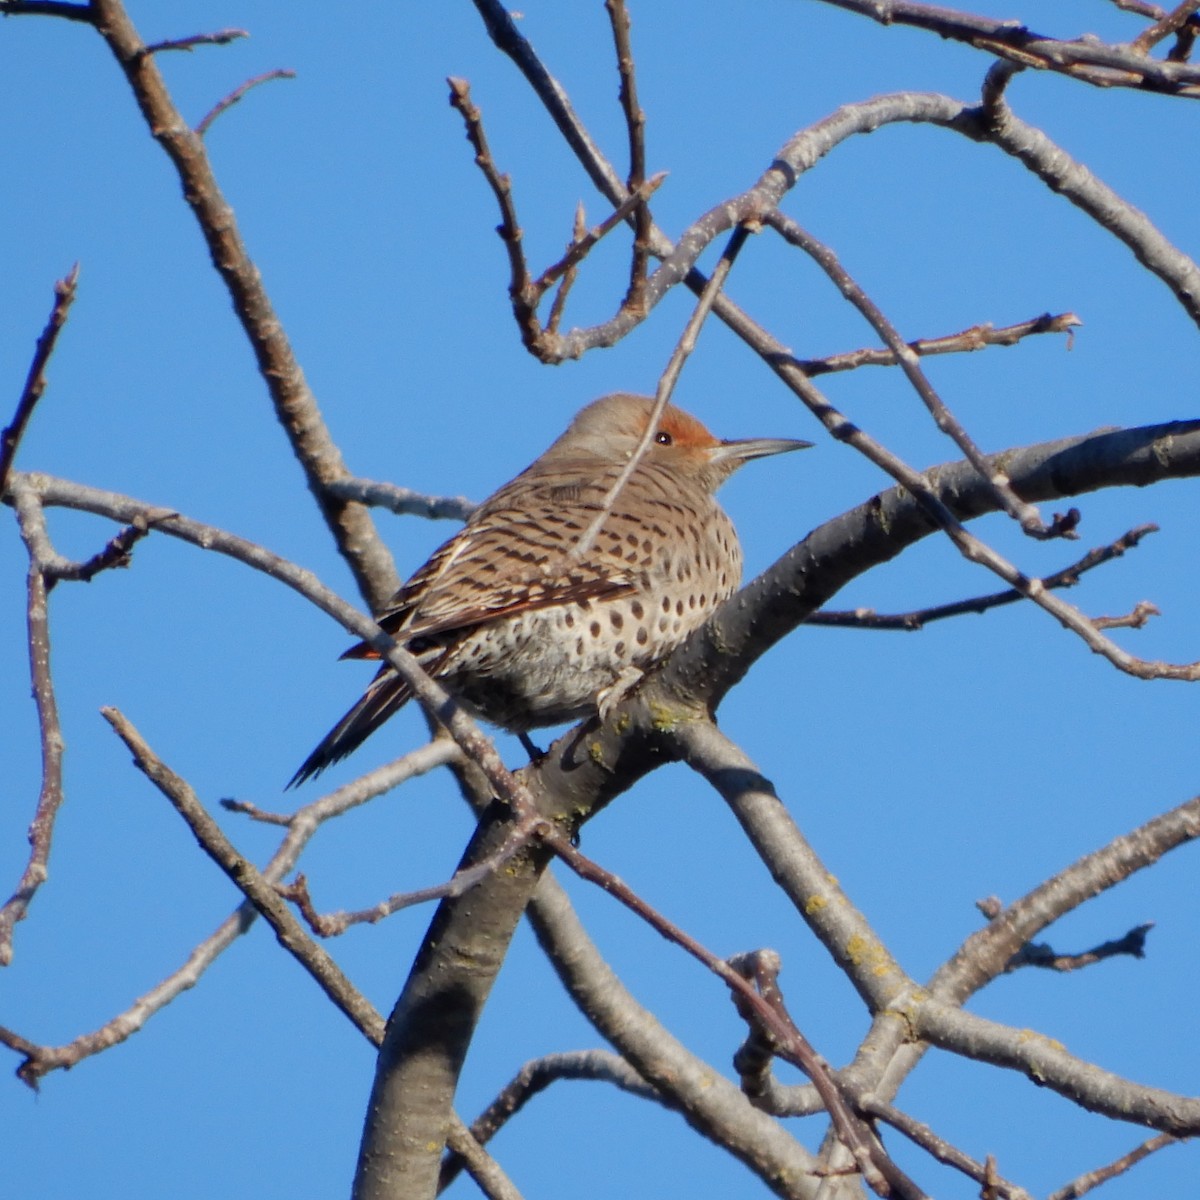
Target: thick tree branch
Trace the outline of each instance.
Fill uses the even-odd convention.
[[[660,762],[662,734],[720,699],[757,657],[848,581],[933,531],[934,525],[910,495],[894,489],[815,532],[716,614],[710,627],[699,631],[633,696],[620,703],[605,727],[585,726],[562,739],[527,780],[543,816],[573,824],[594,812]],[[473,1026],[512,933],[545,863],[544,853],[535,847],[460,899],[443,902],[392,1020],[379,1074],[382,1089],[372,1106],[372,1120],[388,1127],[382,1141],[364,1146],[364,1162],[382,1168],[375,1181],[383,1187],[398,1154],[411,1167],[413,1153],[429,1158],[428,1175],[432,1187],[454,1082]],[[1146,483],[1200,473],[1200,424],[1181,423],[1077,438],[1011,452],[1005,464],[1015,489],[1032,499],[1051,499],[1104,486]],[[274,575],[311,598],[361,636],[370,631],[368,623],[302,573],[253,546],[170,513],[159,522],[160,531],[231,554]],[[26,477],[45,502],[84,508],[127,523],[138,513],[161,514],[120,497],[34,475]],[[964,463],[928,473],[938,494],[962,519],[976,516],[992,507],[982,480]],[[464,859],[465,866],[494,851],[508,837],[509,810],[493,805]],[[388,1141],[405,1130],[403,1145]]]
[[[812,1200],[817,1194],[816,1159],[780,1125],[754,1108],[730,1081],[677,1040],[648,1009],[639,1004],[601,955],[573,909],[565,892],[549,874],[542,878],[529,909],[529,920],[564,988],[600,1034],[617,1047],[621,1055],[696,1130],[727,1149],[761,1179],[777,1195],[802,1200]]]

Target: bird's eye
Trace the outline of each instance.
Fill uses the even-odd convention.
[[[673,438],[669,433],[659,430],[655,436],[655,442],[660,445],[668,446],[673,444]]]

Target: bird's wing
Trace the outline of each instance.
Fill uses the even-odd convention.
[[[569,553],[595,515],[606,488],[604,480],[594,480],[588,485],[533,485],[518,478],[484,504],[461,531],[442,545],[398,593],[377,619],[384,630],[410,644],[542,607],[622,595],[635,589],[638,573],[619,554],[605,548],[610,539],[600,538],[582,562],[571,558]],[[377,658],[378,654],[362,642],[342,656],[348,658]]]

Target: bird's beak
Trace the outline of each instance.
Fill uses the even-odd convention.
[[[754,459],[813,447],[814,443],[803,440],[776,438],[752,438],[723,440],[709,452],[711,462],[737,464]]]

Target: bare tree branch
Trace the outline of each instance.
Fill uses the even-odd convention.
[[[516,822],[506,843],[490,856],[468,867],[461,868],[448,880],[441,884],[396,894],[369,908],[353,912],[341,911],[328,914],[319,914],[313,905],[305,876],[301,874],[289,885],[277,885],[276,890],[281,897],[295,903],[312,931],[322,938],[339,936],[355,924],[377,923],[405,908],[434,900],[461,896],[479,883],[489,874],[502,868],[526,843],[528,835],[524,826]]]
[[[1017,159],[1058,194],[1062,195],[1114,236],[1126,244],[1141,264],[1167,284],[1194,323],[1200,325],[1200,268],[1193,259],[1165,238],[1147,217],[1036,128],[1018,119],[1001,98],[986,110],[986,139]]]
[[[166,51],[181,51],[190,52],[200,45],[226,45],[238,40],[250,37],[248,30],[236,28],[227,28],[210,33],[192,35],[180,38],[169,39],[147,44],[144,51],[148,54],[154,54]]]
[[[1200,69],[1146,58],[1129,46],[1110,45],[1091,39],[1063,41],[1036,34],[1017,22],[996,21],[943,7],[900,0],[823,0],[832,6],[845,9],[885,25],[907,25],[927,30],[947,39],[959,41],[1025,66],[1055,71],[1098,87],[1133,87],[1191,98],[1200,97]]]
[[[751,1014],[770,1034],[777,1054],[809,1074],[832,1119],[839,1139],[847,1147],[868,1185],[880,1196],[897,1196],[909,1200],[922,1200],[923,1194],[883,1152],[877,1141],[845,1102],[828,1067],[796,1027],[784,1009],[745,977],[737,960],[725,962],[643,900],[622,881],[579,852],[569,840],[548,825],[543,827],[542,839],[576,874],[598,885],[653,927],[659,934],[692,955],[730,987],[741,1015],[747,1020]]]
[[[0,0],[0,17],[30,15],[50,16],[95,25],[95,16],[89,3],[69,3],[62,0]]]
[[[385,508],[398,515],[416,515],[432,519],[466,520],[474,510],[476,504],[463,496],[429,496],[391,483],[349,477],[331,483],[328,487],[329,493],[342,499]]]
[[[1200,0],[1183,0],[1175,9],[1163,16],[1139,35],[1131,44],[1131,49],[1139,53],[1147,54],[1156,44],[1172,34],[1179,32],[1182,28],[1200,9]]]
[[[504,244],[509,261],[510,273],[509,293],[524,345],[532,348],[537,345],[540,333],[536,310],[540,296],[536,296],[522,246],[522,233],[517,215],[509,176],[500,172],[495,163],[484,131],[481,112],[471,99],[469,84],[466,80],[452,77],[447,80],[450,87],[450,103],[461,115],[466,126],[467,137],[475,152],[475,161],[493,193],[501,214],[501,220],[497,232]]]
[[[667,172],[659,172],[630,191],[628,195],[601,224],[591,230],[580,231],[577,227],[576,233],[564,256],[545,270],[532,285],[535,292],[544,293],[554,282],[580,263],[600,240],[629,217],[633,210],[656,192],[667,177]],[[583,223],[582,208],[577,213],[577,226]],[[557,329],[557,324],[547,321],[547,330]]]
[[[1164,813],[1130,833],[1117,838],[1103,848],[1085,856],[996,915],[985,928],[974,933],[932,979],[931,986],[940,997],[964,1000],[982,985],[1001,974],[1020,949],[1051,923],[1103,890],[1156,862],[1166,853],[1200,837],[1200,798],[1196,798]]]
[[[1024,967],[1036,967],[1062,972],[1074,971],[1115,956],[1130,956],[1140,959],[1145,956],[1145,943],[1147,935],[1155,923],[1149,922],[1135,927],[1120,938],[1104,942],[1082,953],[1068,954],[1058,952],[1045,943],[1026,943],[1009,962],[1004,969],[1009,972]]]
[[[529,907],[529,920],[556,973],[582,1013],[660,1095],[668,1106],[677,1106],[690,1125],[734,1155],[776,1195],[793,1200],[814,1200],[818,1189],[815,1158],[785,1128],[753,1108],[733,1084],[674,1037],[649,1010],[640,1005],[602,957],[558,883],[548,872],[542,879]]]
[[[921,357],[944,354],[976,351],[991,346],[1013,346],[1027,336],[1046,333],[1067,333],[1070,338],[1072,329],[1083,324],[1073,312],[1056,315],[1046,314],[1033,320],[998,328],[988,323],[974,326],[960,333],[936,338],[920,339],[906,343],[912,352]],[[819,359],[796,360],[798,368],[811,378],[825,374],[850,370],[865,366],[894,366],[898,361],[897,355],[889,348],[865,348]]]
[[[216,268],[228,290],[236,312],[252,348],[278,418],[305,473],[310,488],[363,596],[374,611],[382,607],[395,591],[399,582],[392,560],[363,507],[330,495],[325,485],[351,475],[327,429],[258,272],[240,236],[235,215],[218,186],[201,139],[187,124],[172,101],[156,64],[118,0],[94,0],[88,12],[124,72],[147,125],[172,162]]]
[[[938,1161],[953,1167],[978,1183],[989,1182],[993,1188],[992,1195],[1010,1200],[1033,1200],[1032,1196],[1024,1189],[1009,1181],[997,1178],[987,1163],[979,1163],[936,1134],[931,1128],[891,1105],[870,1096],[854,1098],[864,1115],[875,1117],[894,1128]]]
[[[46,578],[39,560],[35,539],[44,532],[41,509],[24,488],[14,486],[20,531],[30,559],[27,572],[27,632],[30,673],[39,729],[42,775],[38,800],[29,830],[30,856],[13,893],[0,910],[0,966],[8,966],[12,961],[14,926],[28,915],[29,906],[41,885],[46,881],[55,822],[64,797],[62,764],[64,745],[50,660],[50,641]]]
[[[1138,1163],[1157,1151],[1168,1146],[1178,1144],[1182,1140],[1169,1134],[1161,1134],[1156,1137],[1149,1139],[1112,1163],[1084,1174],[1063,1187],[1051,1193],[1047,1200],[1076,1200],[1100,1185],[1126,1172]]]
[[[804,623],[817,626],[910,631],[920,630],[930,623],[966,614],[981,614],[993,608],[1019,602],[1025,599],[1022,593],[1013,588],[1004,591],[946,604],[898,614],[880,614],[868,609],[841,612],[822,609],[806,618]],[[1091,550],[1073,564],[1042,578],[1044,587],[1056,589],[1076,586],[1083,574],[1124,555],[1125,551],[1138,545],[1144,536],[1160,531],[1155,524],[1147,524],[1137,527],[1108,545]],[[1098,627],[1106,618],[1093,618]]]
[[[614,38],[620,82],[619,97],[628,133],[630,167],[626,183],[627,190],[631,196],[640,196],[633,213],[635,233],[628,289],[620,307],[636,310],[641,306],[650,252],[651,218],[645,195],[640,195],[646,172],[645,139],[645,116],[638,99],[636,83],[636,67],[630,39],[630,21],[624,0],[606,0],[605,7],[609,14]]]
[[[153,752],[132,724],[116,708],[106,707],[100,711],[132,753],[136,765],[164,795],[188,825],[203,850],[223,870],[273,928],[280,943],[304,967],[338,1009],[376,1046],[383,1041],[384,1020],[318,944],[310,938],[264,876],[234,848],[184,780],[168,768]]]
[[[268,71],[245,81],[217,103],[196,125],[194,131],[198,137],[203,138],[217,118],[238,102],[252,89],[264,83],[278,79],[294,79],[297,73],[292,69],[280,68]],[[147,47],[147,53],[151,48]]]
[[[609,1051],[597,1049],[545,1055],[524,1065],[514,1077],[470,1126],[470,1132],[480,1145],[486,1145],[496,1133],[534,1097],[556,1082],[567,1080],[588,1080],[609,1083],[638,1098],[662,1103],[665,1099],[628,1065],[624,1059]],[[448,1153],[442,1164],[437,1190],[439,1195],[457,1178],[463,1167],[462,1157],[456,1153],[453,1142],[448,1138]]]
[[[1019,522],[1025,533],[1041,538],[1073,535],[1074,522],[1056,522],[1048,529],[1034,507],[1025,503],[1014,492],[1008,479],[994,462],[989,461],[934,389],[919,365],[918,356],[903,340],[895,328],[875,303],[845,269],[830,248],[817,240],[792,219],[774,209],[763,218],[767,224],[793,245],[801,249],[821,267],[842,293],[861,313],[884,341],[932,416],[939,430],[948,436],[995,491],[1002,509]]]
[[[56,1069],[69,1069],[88,1057],[120,1044],[183,992],[196,985],[218,956],[253,925],[258,911],[246,900],[190,952],[184,964],[98,1029],[57,1047],[42,1046],[21,1038],[26,1058],[17,1075],[35,1088],[40,1077]],[[284,820],[289,830],[261,874],[268,883],[277,882],[295,866],[307,844],[322,824],[390,790],[406,780],[453,761],[461,753],[453,742],[444,737],[420,748],[299,809]],[[222,802],[223,806],[238,812],[238,803]]]
[[[487,1200],[521,1200],[521,1195],[496,1162],[482,1147],[469,1130],[455,1117],[451,1122],[447,1135],[447,1145],[452,1149],[480,1189]]]
[[[51,313],[43,330],[38,339],[23,389],[18,401],[12,422],[0,433],[0,497],[4,494],[17,449],[35,407],[44,392],[46,384],[45,371],[76,294],[80,266],[76,263],[65,277],[54,285],[55,298]]]

